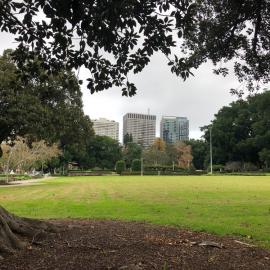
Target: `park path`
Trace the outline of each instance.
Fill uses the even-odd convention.
[[[43,180],[50,180],[55,178],[57,177],[43,177],[45,178],[31,179],[27,180],[13,181],[9,183],[11,184],[7,185],[0,185],[0,188],[8,188],[16,186],[22,186],[35,185],[39,185],[43,184]]]

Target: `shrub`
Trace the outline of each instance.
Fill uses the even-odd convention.
[[[141,160],[139,159],[134,159],[132,162],[132,167],[131,165],[132,171],[136,172],[134,171],[140,171],[141,169]]]
[[[250,162],[245,162],[244,165],[244,169],[243,167],[244,171],[257,171],[258,169],[258,167],[254,164]]]
[[[116,167],[115,165],[116,171],[117,173],[121,175],[123,171],[124,171],[126,166],[125,167],[125,162],[122,160],[120,160],[116,162]]]
[[[223,172],[224,170],[224,165],[220,164],[214,164],[212,167],[213,171],[216,172]],[[209,169],[210,171],[210,168]]]
[[[237,172],[241,171],[242,167],[242,166],[241,162],[237,161],[230,161],[232,162],[227,162],[224,169],[226,170],[224,171],[231,172]]]

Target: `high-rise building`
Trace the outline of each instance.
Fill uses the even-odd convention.
[[[119,139],[119,123],[112,120],[109,120],[105,118],[101,118],[93,120],[92,119],[93,125],[93,127],[96,135],[103,136],[107,136],[112,138],[118,141]]]
[[[154,115],[144,114],[132,113],[128,113],[124,115],[123,120],[123,135],[124,137],[127,133],[132,135],[133,141],[143,146],[143,147],[147,147],[153,144],[155,140],[156,134],[156,116]]]
[[[185,117],[167,116],[163,116],[160,123],[160,137],[167,143],[174,143],[177,141],[189,140],[189,120]]]

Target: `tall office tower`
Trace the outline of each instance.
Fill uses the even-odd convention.
[[[175,143],[176,141],[189,140],[189,120],[185,117],[167,116],[163,116],[160,123],[160,137],[167,143]]]
[[[119,123],[112,120],[109,120],[105,118],[101,118],[93,120],[92,119],[93,125],[93,127],[96,135],[105,136],[106,136],[110,137],[118,141],[119,139]]]
[[[124,115],[123,120],[123,136],[125,136],[128,132],[128,134],[132,134],[133,142],[135,142],[142,145],[143,147],[147,147],[153,144],[155,140],[156,134],[156,116],[154,115],[144,114],[132,113],[128,113]]]

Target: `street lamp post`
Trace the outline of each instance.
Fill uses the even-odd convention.
[[[209,130],[210,132],[210,174],[213,174],[213,163],[212,148],[212,127],[211,125]]]
[[[141,158],[141,176],[143,176],[143,158]]]

